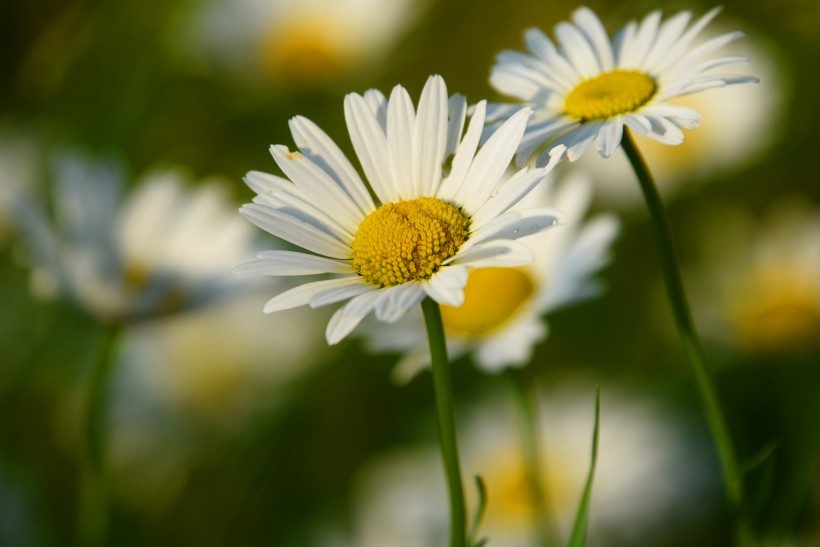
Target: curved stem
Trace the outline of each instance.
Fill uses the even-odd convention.
[[[742,546],[751,545],[751,531],[743,515],[743,486],[735,449],[715,387],[706,367],[706,358],[692,319],[680,272],[664,207],[654,181],[644,160],[633,140],[629,131],[625,129],[621,143],[638,180],[653,222],[658,239],[662,272],[668,296],[679,332],[690,362],[709,426],[716,445],[721,466],[727,499],[735,513],[737,521],[736,543]]]
[[[538,547],[545,547],[558,544],[556,528],[547,493],[544,488],[545,482],[542,470],[544,466],[539,439],[539,431],[536,413],[536,402],[531,391],[526,388],[518,372],[508,368],[505,372],[514,400],[516,404],[521,438],[521,444],[529,485],[528,489],[533,498],[533,525]]]
[[[96,547],[105,543],[107,523],[108,501],[106,469],[104,453],[105,445],[106,413],[106,397],[114,363],[117,343],[122,328],[116,324],[105,325],[100,337],[99,345],[91,373],[85,419],[85,454],[80,485],[80,501],[78,527],[78,544],[85,547]]]
[[[447,479],[450,502],[451,527],[450,532],[450,547],[466,547],[466,514],[462,481],[458,452],[453,404],[452,385],[446,343],[440,309],[437,303],[428,297],[422,303],[430,348],[438,424],[439,438],[443,462]]]

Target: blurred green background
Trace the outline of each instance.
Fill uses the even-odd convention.
[[[253,197],[241,180],[249,169],[277,172],[266,148],[272,143],[292,144],[286,120],[299,113],[318,123],[352,157],[341,108],[345,93],[402,84],[416,97],[429,74],[443,74],[451,93],[499,100],[486,81],[495,54],[503,48],[522,49],[522,29],[536,25],[548,32],[578,6],[569,2],[429,0],[425,2],[318,2],[314,11],[298,12],[299,2],[249,1],[37,1],[0,3],[0,185],[44,189],[51,179],[50,154],[65,147],[122,158],[133,181],[154,165],[181,165],[197,178],[223,176],[235,207]],[[261,315],[262,304],[275,293],[263,286],[240,312],[212,309],[207,320],[168,317],[127,332],[109,395],[112,496],[107,545],[352,545],[361,517],[358,484],[372,458],[396,446],[436,446],[430,374],[398,387],[389,378],[396,355],[367,355],[354,339],[327,349],[322,334],[328,310],[315,310],[277,320]],[[815,163],[820,121],[820,6],[807,0],[787,0],[781,3],[728,1],[713,27],[747,31],[746,43],[762,56],[741,70],[761,77],[761,92],[737,108],[716,139],[733,151],[686,157],[709,168],[669,167],[668,206],[690,295],[743,461],[773,447],[773,452],[745,476],[755,528],[772,545],[819,545],[820,535],[820,271],[781,305],[778,290],[796,287],[786,273],[771,286],[747,289],[742,275],[769,256],[760,250],[783,208],[805,215],[816,237],[787,233],[780,241],[806,241],[806,249],[780,249],[811,257],[820,255],[820,190]],[[679,514],[664,516],[638,541],[603,531],[589,545],[728,546],[732,524],[723,502],[715,455],[667,308],[649,222],[639,202],[603,189],[595,208],[617,210],[624,222],[611,265],[602,273],[609,291],[600,299],[553,314],[549,336],[521,376],[547,394],[570,382],[586,390],[591,411],[595,382],[601,386],[604,416],[609,392],[649,401],[675,416],[696,461],[652,482],[684,485],[690,470],[700,486]],[[3,213],[0,228],[0,545],[70,545],[75,538],[80,451],[77,414],[100,327],[68,303],[34,297],[24,247],[10,215]],[[505,389],[503,379],[478,372],[466,359],[453,363],[457,413]],[[659,6],[654,2],[588,2],[611,31]],[[265,335],[241,337],[231,328],[250,329],[249,323],[271,330],[297,328],[272,343]],[[754,306],[768,301],[789,317],[756,324]],[[713,6],[694,2],[664,3],[665,15],[687,8],[699,16]],[[658,446],[631,446],[636,468]],[[733,131],[733,123],[764,116],[760,124]],[[25,154],[27,181],[11,166]],[[608,179],[589,165],[599,187]],[[560,501],[574,507],[577,492]],[[221,340],[244,341],[220,347]],[[638,486],[631,495],[649,495]],[[592,435],[587,421],[581,436]]]

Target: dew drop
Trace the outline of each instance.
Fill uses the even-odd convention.
[[[512,232],[515,236],[516,235],[519,233],[519,229],[518,228],[514,228]]]

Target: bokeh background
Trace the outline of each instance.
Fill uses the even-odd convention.
[[[267,145],[292,143],[286,121],[298,113],[315,121],[350,154],[342,107],[344,93],[403,84],[415,98],[429,74],[443,74],[450,92],[499,100],[486,81],[497,51],[522,48],[522,30],[536,25],[548,32],[578,6],[569,2],[461,0],[170,0],[163,2],[36,1],[0,3],[0,503],[0,546],[74,545],[82,450],[82,408],[101,327],[81,306],[55,295],[37,271],[15,208],[21,195],[58,210],[48,199],[64,153],[115,160],[124,168],[127,194],[143,184],[144,174],[165,166],[184,171],[190,191],[215,183],[228,210],[253,197],[241,179],[248,170],[277,171]],[[443,516],[430,374],[398,386],[390,377],[398,355],[366,353],[355,338],[328,349],[322,335],[330,310],[296,310],[266,317],[260,308],[280,287],[274,280],[237,280],[235,289],[195,309],[132,322],[120,342],[108,396],[107,456],[111,497],[106,545],[133,545],[424,545]],[[820,545],[820,193],[815,162],[820,122],[820,6],[807,0],[729,2],[709,31],[743,29],[749,36],[728,49],[753,57],[743,71],[761,78],[760,85],[706,92],[693,99],[704,117],[680,148],[645,150],[667,201],[688,290],[742,461],[755,463],[745,476],[755,528],[768,545]],[[588,170],[596,185],[595,210],[616,210],[623,224],[610,264],[601,275],[609,289],[603,297],[550,315],[550,335],[519,375],[541,398],[550,494],[557,521],[573,513],[580,495],[579,481],[589,457],[595,383],[601,386],[603,440],[590,545],[728,546],[732,521],[723,503],[717,460],[665,301],[651,228],[630,175],[615,157],[605,164],[589,159],[569,168]],[[496,529],[526,527],[527,497],[514,489],[521,476],[498,447],[516,447],[514,410],[504,378],[480,372],[465,358],[452,363],[457,410],[468,460],[513,489],[498,492],[488,515]],[[589,2],[611,31],[659,6],[653,2]],[[666,15],[687,8],[699,16],[713,5],[678,1],[663,4]],[[247,253],[280,245],[256,229]],[[519,545],[496,537],[489,545]]]

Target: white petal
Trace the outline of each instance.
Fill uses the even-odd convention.
[[[291,181],[271,174],[257,171],[250,171],[245,176],[243,180],[252,190],[258,194],[264,194],[281,192],[290,193],[299,193]]]
[[[550,208],[537,208],[524,210],[510,211],[479,228],[461,248],[460,252],[464,252],[471,247],[482,242],[496,240],[513,240],[539,232],[545,229],[565,222],[565,214]]]
[[[305,221],[263,205],[253,203],[243,205],[240,209],[240,213],[262,229],[276,236],[314,253],[334,258],[346,259],[350,257],[350,247],[328,233]]]
[[[347,261],[340,261],[293,251],[271,250],[257,254],[258,259],[238,266],[233,269],[233,273],[240,276],[257,275],[284,276],[328,273],[351,274],[356,272]]]
[[[546,75],[551,79],[562,85],[565,89],[569,89],[578,83],[580,76],[566,58],[558,52],[554,44],[540,29],[534,28],[525,29],[524,35],[524,39],[527,46],[530,51],[543,60],[547,68]]]
[[[619,117],[606,121],[598,132],[596,139],[597,150],[602,157],[609,158],[620,144],[623,133],[623,123]]]
[[[577,129],[562,138],[558,139],[557,143],[564,144],[567,148],[566,154],[567,158],[570,162],[574,161],[581,157],[589,146],[593,143],[595,137],[602,126],[607,122],[596,121],[583,124]]]
[[[366,283],[360,276],[356,275],[355,276],[345,277],[308,283],[290,289],[270,299],[265,305],[263,311],[269,313],[293,308],[308,304],[313,297],[321,291],[336,287],[344,287],[352,285],[359,285]]]
[[[367,214],[376,208],[364,184],[353,166],[332,139],[327,136],[318,126],[306,118],[298,116],[290,120],[290,127],[294,140],[302,153],[336,180],[339,185],[357,205],[362,213]]]
[[[472,218],[474,225],[481,226],[504,213],[532,190],[538,184],[543,181],[547,173],[546,169],[533,169],[525,168],[511,177],[495,195],[491,195],[485,203],[481,205]]]
[[[647,117],[652,124],[652,130],[645,135],[661,143],[675,145],[680,144],[683,140],[684,136],[680,129],[664,117],[647,114]]]
[[[450,97],[448,104],[448,118],[447,141],[445,149],[445,159],[454,154],[459,143],[462,135],[467,112],[467,106],[466,99],[463,95],[455,94]]]
[[[509,165],[514,154],[520,144],[531,113],[530,109],[524,109],[514,115],[497,129],[486,143],[478,152],[473,160],[455,200],[464,207],[468,214],[474,213],[493,191]]]
[[[336,312],[331,318],[326,329],[326,338],[329,345],[335,345],[347,336],[362,320],[373,308],[376,304],[380,295],[378,290],[357,296]]]
[[[495,266],[506,267],[517,266],[533,262],[535,256],[532,249],[528,245],[516,241],[502,240],[497,240],[482,244],[478,244],[470,248],[466,252],[458,254],[451,263],[471,268],[491,267]]]
[[[587,7],[582,7],[573,12],[573,22],[584,32],[594,49],[602,71],[608,71],[612,69],[614,65],[614,58],[611,44],[607,33],[600,20],[594,12]]]
[[[642,21],[637,31],[635,38],[633,57],[628,67],[641,67],[652,49],[657,33],[661,19],[661,12],[656,10],[647,15]]]
[[[655,67],[656,73],[663,73],[671,66],[676,63],[681,56],[685,53],[691,43],[712,19],[722,10],[719,6],[711,10],[694,23],[669,50],[666,55],[666,59]]]
[[[473,160],[478,147],[484,125],[485,117],[486,101],[480,101],[475,107],[466,133],[457,148],[452,163],[450,173],[440,186],[436,196],[449,202],[455,198],[464,181],[466,175]],[[520,111],[520,106],[516,109]]]
[[[668,59],[668,55],[673,46],[680,38],[685,28],[691,17],[691,12],[683,11],[664,21],[659,30],[657,38],[649,55],[642,65],[648,70],[654,72],[654,68]]]
[[[386,133],[386,119],[387,101],[383,93],[376,89],[370,89],[365,92],[363,97],[370,108],[379,126],[381,127],[382,131]]]
[[[562,22],[555,26],[555,33],[557,38],[560,42],[562,51],[569,59],[580,75],[586,78],[594,76],[598,74],[602,71],[594,51],[590,43],[581,31],[576,26],[566,22]]]
[[[630,113],[622,116],[621,118],[626,126],[640,134],[645,134],[651,130],[651,122],[643,115],[639,113]]]
[[[337,183],[332,177],[306,157],[298,152],[290,152],[287,147],[280,145],[274,145],[269,148],[272,155],[277,164],[284,173],[311,202],[315,207],[335,220],[351,234],[355,234],[359,224],[363,217],[361,211],[349,196]]]
[[[464,296],[464,289],[467,279],[467,270],[463,266],[451,265],[442,268],[429,279],[423,286],[425,291],[432,299],[441,304],[447,304],[453,306],[459,306],[463,304]]]
[[[316,308],[331,304],[358,296],[362,294],[368,293],[379,290],[375,285],[364,282],[357,284],[353,284],[341,287],[333,287],[325,289],[317,293],[310,300],[308,305],[312,308]]]
[[[531,123],[527,129],[520,145],[516,153],[516,162],[519,167],[529,162],[530,158],[539,148],[547,143],[550,139],[563,132],[572,126],[577,125],[577,121],[562,115],[548,120]]]
[[[345,98],[344,106],[347,125],[351,140],[366,176],[378,198],[384,203],[399,200],[399,195],[393,180],[393,176],[389,162],[387,139],[384,131],[377,121],[370,107],[362,97],[356,94],[348,94]]]
[[[478,104],[485,104],[486,122],[502,121],[507,119],[517,112],[522,109],[522,104],[518,103],[487,103],[486,101],[482,101],[470,109],[471,116],[475,116]]]
[[[415,121],[413,146],[415,167],[414,171],[420,196],[434,196],[442,180],[442,168],[447,141],[448,96],[446,86],[441,76],[431,76],[424,87],[419,102],[418,113]]]
[[[375,315],[378,320],[393,323],[399,320],[408,311],[415,306],[421,303],[425,295],[422,283],[413,282],[382,290],[384,294],[377,303],[375,309]]]
[[[387,108],[387,142],[390,155],[393,180],[401,180],[403,184],[397,189],[399,196],[403,199],[411,199],[419,194],[415,185],[413,157],[413,129],[416,114],[410,96],[402,86],[396,85],[392,91]]]
[[[265,209],[272,209],[278,213],[296,218],[314,226],[320,230],[330,235],[347,246],[351,246],[355,230],[348,226],[342,225],[332,211],[322,210],[307,199],[301,192],[291,193],[280,193],[273,194],[259,194],[253,198],[253,204],[263,205]]]
[[[647,114],[662,116],[673,121],[677,125],[689,129],[694,129],[698,127],[700,119],[700,114],[693,109],[685,106],[669,103],[655,103],[645,109]]]

